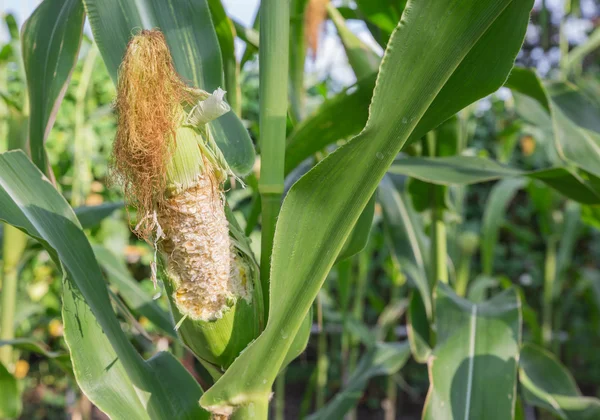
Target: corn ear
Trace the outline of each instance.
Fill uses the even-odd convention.
[[[262,294],[258,277],[258,267],[244,237],[232,217],[227,217],[223,184],[231,174],[231,170],[212,137],[209,122],[231,110],[223,100],[224,92],[219,89],[212,94],[186,85],[176,73],[163,35],[158,31],[143,31],[129,43],[121,69],[117,102],[119,125],[113,153],[115,175],[124,184],[127,201],[138,209],[141,219],[135,229],[138,234],[161,251],[161,266],[172,311],[181,339],[208,366],[215,377],[225,370],[247,345],[261,333],[263,321]]]

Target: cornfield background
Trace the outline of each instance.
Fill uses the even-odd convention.
[[[0,418],[43,419],[425,419],[600,419],[600,50],[600,4],[595,0],[262,0],[251,25],[238,21],[226,0],[42,0],[28,17],[3,13],[6,39],[0,47],[0,254]],[[181,280],[173,280],[174,255],[158,237],[145,241],[132,231],[146,215],[128,198],[114,173],[117,129],[124,119],[114,108],[126,70],[121,64],[131,39],[149,32],[162,33],[178,75],[197,96],[190,114],[203,120],[194,128],[200,147],[202,172],[208,156],[224,174],[218,202],[250,297],[231,296],[216,319],[197,319],[184,312],[175,296]],[[184,154],[184,138],[176,135],[172,154]],[[211,100],[228,111],[212,115]],[[228,107],[218,97],[222,87]]]

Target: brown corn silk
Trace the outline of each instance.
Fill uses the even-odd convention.
[[[160,204],[166,184],[166,167],[172,154],[176,140],[175,134],[183,116],[182,104],[191,103],[193,98],[189,90],[175,71],[170,53],[163,35],[159,30],[144,30],[129,42],[119,71],[118,92],[116,107],[118,118],[118,126],[113,151],[112,168],[113,175],[123,186],[127,202],[136,207],[142,218],[153,213],[156,203]],[[148,241],[154,228],[149,217],[136,228],[136,233]]]

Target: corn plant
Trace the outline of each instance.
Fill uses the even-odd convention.
[[[342,319],[360,318],[370,262],[368,240],[377,200],[383,209],[385,234],[397,283],[392,303],[398,308],[400,283],[410,279],[411,296],[396,313],[407,311],[408,341],[384,343],[398,314],[383,319],[376,335],[360,360],[352,333],[344,330],[340,345],[351,368],[341,392],[327,403],[322,391],[327,379],[326,340],[320,341],[317,410],[310,418],[340,418],[350,412],[371,377],[396,374],[410,356],[428,366],[430,382],[423,419],[520,418],[521,399],[567,418],[599,413],[600,402],[582,397],[567,372],[549,352],[523,340],[520,290],[511,287],[490,299],[464,299],[476,285],[469,266],[479,244],[471,236],[453,244],[446,221],[448,190],[499,178],[500,197],[490,209],[481,245],[485,275],[493,275],[493,251],[502,201],[531,180],[584,205],[600,205],[597,125],[575,112],[583,97],[568,83],[545,84],[530,70],[513,67],[524,37],[534,1],[486,0],[356,2],[378,42],[386,48],[382,59],[348,30],[341,12],[332,5],[322,6],[334,24],[359,82],[322,105],[312,116],[306,113],[303,82],[305,52],[303,21],[308,2],[265,0],[261,3],[259,33],[232,23],[218,0],[162,1],[44,0],[23,26],[21,43],[29,102],[27,143],[0,155],[0,218],[7,223],[3,238],[28,234],[45,248],[62,273],[62,318],[74,378],[85,395],[110,418],[249,418],[267,419],[273,392],[280,398],[285,368],[306,348],[312,321],[311,309],[331,271],[337,271]],[[77,58],[86,15],[99,52],[116,87],[117,130],[110,163],[115,183],[123,190],[132,230],[153,249],[152,274],[156,289],[163,285],[169,301],[170,317],[123,279],[124,266],[108,250],[91,245],[83,229],[84,214],[74,212],[58,190],[45,148]],[[511,167],[489,159],[461,155],[465,148],[464,109],[503,86],[512,89],[529,123],[551,129],[557,158],[549,168],[533,171]],[[103,279],[103,269],[128,304],[145,307],[144,315],[193,354],[210,377],[209,387],[203,388],[171,352],[161,351],[146,360],[133,345],[112,308],[119,305]],[[259,172],[251,173],[256,161],[255,147],[240,118],[239,66],[232,46],[236,34],[247,42],[246,59],[258,48],[260,67]],[[4,256],[2,339],[16,346],[10,326],[16,276],[7,246]],[[239,221],[225,191],[247,183],[253,197],[251,215]],[[0,377],[12,394],[18,394],[10,347],[2,347]],[[549,251],[547,305],[557,296],[556,274]],[[351,310],[348,289],[354,263],[359,268],[359,288]],[[456,277],[449,268],[448,254],[460,247],[461,259]],[[260,214],[260,248],[253,247],[248,237],[255,229]],[[423,230],[417,211],[429,213],[429,232]],[[546,345],[552,338],[552,319],[545,317]],[[549,378],[563,378],[567,389],[558,389]],[[398,175],[413,178],[406,188],[398,183]],[[20,409],[14,404],[4,415],[15,417]],[[390,381],[389,398],[394,401],[395,384]],[[563,262],[571,251],[566,243]],[[285,180],[296,181],[286,190]]]

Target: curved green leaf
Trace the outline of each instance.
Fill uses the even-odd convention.
[[[18,384],[16,379],[6,368],[1,362],[0,365],[0,388],[3,392],[0,392],[0,418],[4,418],[9,419],[18,417],[22,409],[21,395],[20,394]]]
[[[425,306],[420,294],[413,292],[411,294],[407,316],[407,332],[412,355],[417,363],[425,363],[428,361],[432,351],[430,344],[431,329]]]
[[[316,111],[297,126],[287,139],[285,161],[285,171],[287,175],[299,165],[302,161],[336,141],[347,138],[360,132],[367,120],[369,103],[375,86],[376,73],[359,81],[354,85],[330,99],[325,101]]]
[[[210,91],[224,86],[223,67],[219,43],[212,20],[207,0],[140,0],[136,1],[124,0],[83,0],[96,42],[113,81],[117,81],[117,72],[130,37],[141,29],[159,28],[164,34],[170,49],[176,69],[181,76],[195,86]],[[254,163],[255,154],[248,132],[234,112],[229,112],[211,123],[216,142],[222,151],[227,161],[236,174],[244,175],[250,172]]]
[[[85,229],[96,227],[103,220],[111,215],[115,211],[124,207],[124,202],[117,202],[115,203],[103,203],[99,205],[91,206],[81,206],[73,209],[82,227]]]
[[[406,175],[428,183],[443,185],[466,185],[490,181],[505,178],[510,178],[522,176],[541,181],[567,197],[586,204],[600,204],[600,190],[576,172],[569,168],[557,167],[533,171],[524,171],[504,165],[489,159],[471,156],[450,156],[448,157],[430,158],[412,157],[399,159],[389,168],[389,173]]]
[[[49,167],[44,144],[54,123],[59,106],[66,91],[70,77],[75,65],[81,41],[84,19],[84,11],[81,0],[44,0],[23,25],[21,41],[24,66],[27,80],[30,109],[29,141],[32,160],[45,174],[50,174]]]
[[[70,349],[75,375],[80,387],[99,408],[113,417],[198,419],[209,417],[196,403],[202,392],[198,385],[177,360],[169,353],[160,353],[147,362],[143,360],[126,337],[113,311],[105,283],[91,247],[75,215],[64,199],[21,151],[0,154],[0,219],[21,229],[42,243],[57,264],[61,267],[65,277],[63,284],[63,317],[66,342]]]
[[[324,159],[293,186],[284,200],[276,228],[271,270],[271,302],[268,322],[263,334],[240,355],[223,376],[201,399],[201,404],[214,410],[247,404],[264,404],[291,342],[291,338],[295,335],[350,232],[388,168],[440,93],[444,93],[443,101],[433,108],[444,120],[466,104],[466,98],[476,99],[495,90],[503,83],[520,48],[533,1],[492,0],[462,0],[449,4],[432,0],[415,0],[410,2],[384,56],[370,109],[370,118],[362,133]],[[480,59],[487,58],[487,53],[471,62],[469,54],[477,44],[479,54],[497,44],[502,45],[490,59],[495,65],[485,62],[485,82],[480,86],[465,88],[465,81],[475,76],[471,73]],[[450,79],[460,84],[459,101],[452,101],[444,87]],[[267,366],[253,364],[253,360],[270,360]],[[460,67],[467,57],[472,68]],[[452,78],[460,68],[460,79]]]
[[[410,202],[403,197],[396,189],[391,179],[387,176],[380,182],[378,197],[383,210],[385,233],[390,238],[388,242],[394,258],[398,261],[400,269],[404,271],[415,285],[421,296],[428,317],[432,317],[432,309],[431,290],[428,279],[427,270],[428,265],[427,261],[428,255],[425,245],[426,239],[421,221],[410,206]]]
[[[582,170],[583,175],[586,179],[591,176],[600,177],[600,170],[597,163],[600,159],[600,125],[597,120],[600,116],[600,111],[579,92],[573,87],[564,83],[554,83],[545,87],[534,72],[526,69],[515,69],[507,82],[506,86],[518,92],[528,96],[540,103],[550,116],[556,149],[559,155],[564,161],[575,165]],[[597,189],[598,182],[590,179],[591,189]]]
[[[430,387],[423,414],[423,420],[442,420],[469,419],[504,420],[513,418],[515,412],[517,371],[517,364],[521,339],[521,318],[520,303],[516,293],[513,289],[506,291],[489,301],[479,304],[475,304],[460,298],[445,284],[439,283],[436,290],[437,343],[429,362]]]
[[[45,343],[29,339],[23,338],[17,338],[10,340],[0,340],[0,347],[7,345],[39,354],[50,359],[61,359],[65,361],[69,361],[69,357],[68,353],[52,351],[48,349]]]
[[[574,70],[577,66],[581,65],[584,58],[589,54],[600,47],[600,28],[596,28],[594,31],[585,42],[572,49],[568,54],[566,60],[565,67],[565,71],[569,72]]]
[[[564,420],[592,420],[600,418],[600,399],[582,396],[572,376],[560,363],[554,355],[540,347],[528,343],[522,347],[519,369],[520,382],[523,387],[525,401],[529,404],[546,409]]]
[[[352,232],[346,241],[342,250],[337,258],[337,262],[350,257],[359,253],[366,247],[373,222],[375,210],[375,196],[373,196],[359,218]]]
[[[348,58],[348,61],[356,76],[359,80],[369,76],[378,70],[381,58],[348,28],[344,19],[336,7],[331,4],[327,4],[327,10],[329,15],[337,30]],[[392,28],[394,28],[399,16],[394,22]]]
[[[227,100],[234,111],[238,116],[241,115],[241,89],[238,81],[239,75],[239,65],[236,59],[234,42],[236,34],[233,24],[227,15],[223,6],[221,0],[208,0],[211,14],[214,24],[220,47],[223,65],[224,75],[224,88],[227,92]]]
[[[172,319],[170,314],[159,306],[148,293],[141,289],[139,285],[131,276],[125,265],[119,258],[106,248],[101,246],[93,246],[94,253],[98,262],[107,275],[110,283],[116,287],[120,295],[134,313],[144,316],[164,332],[174,338],[177,337]]]
[[[525,186],[524,180],[520,179],[506,179],[496,184],[490,193],[484,212],[481,235],[481,258],[482,270],[485,275],[490,276],[493,274],[494,253],[498,241],[499,231],[501,226],[504,222],[507,208],[517,192]]]

